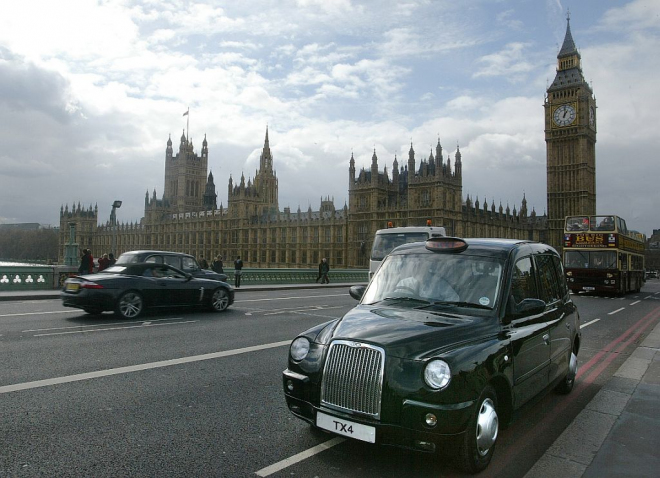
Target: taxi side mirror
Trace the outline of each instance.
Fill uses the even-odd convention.
[[[363,296],[366,289],[367,288],[363,285],[355,285],[357,286],[352,286],[349,288],[349,292],[350,296],[357,300],[361,300]]]
[[[545,310],[546,304],[545,302],[539,299],[531,298],[523,299],[520,303],[516,303],[512,295],[510,296],[507,309],[507,314],[508,320],[505,322],[510,323],[511,320],[540,314]]]

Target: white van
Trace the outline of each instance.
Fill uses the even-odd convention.
[[[395,227],[378,230],[375,235],[371,252],[370,261],[369,280],[379,267],[383,259],[391,250],[400,245],[408,243],[424,241],[432,237],[437,237],[446,236],[446,231],[444,227],[434,226],[411,226],[407,227]]]

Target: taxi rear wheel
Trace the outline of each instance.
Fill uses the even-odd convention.
[[[499,419],[497,409],[498,405],[496,392],[489,384],[481,393],[475,410],[471,418],[459,448],[459,464],[462,469],[470,473],[476,473],[486,468],[492,459],[499,431]]]
[[[578,366],[578,362],[576,353],[572,350],[570,357],[569,364],[569,368],[566,375],[561,382],[557,385],[555,389],[558,393],[563,394],[567,394],[571,392],[573,388],[575,381]]]

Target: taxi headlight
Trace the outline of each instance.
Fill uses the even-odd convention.
[[[308,339],[304,337],[297,337],[292,343],[290,347],[290,354],[293,360],[298,361],[303,360],[307,356],[310,347],[310,343]]]
[[[432,388],[437,390],[445,388],[449,383],[451,379],[451,372],[448,364],[441,360],[433,360],[427,364],[424,371],[424,379],[427,385]]]

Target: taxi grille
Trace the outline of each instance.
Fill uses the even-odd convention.
[[[384,349],[367,344],[341,340],[331,343],[325,366],[321,388],[321,404],[343,411],[365,414],[375,418],[380,418],[382,389],[384,366]]]

